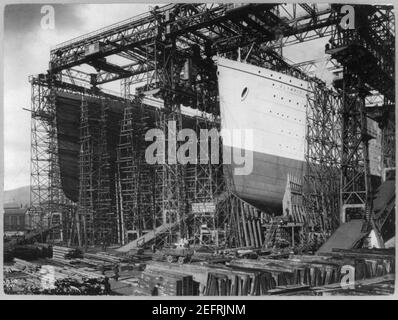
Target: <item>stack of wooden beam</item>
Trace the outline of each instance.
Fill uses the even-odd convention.
[[[192,276],[193,280],[201,284],[204,286],[206,282],[207,278],[207,273],[209,269],[209,266],[205,266],[198,264],[194,263],[190,264],[184,264],[170,263],[155,261],[150,261],[146,266],[146,271],[153,270],[157,271],[159,273],[163,272],[176,274],[184,276]]]
[[[378,277],[395,272],[395,254],[394,250],[384,249],[352,249],[348,250],[344,249],[333,249],[332,252],[322,253],[318,254],[322,257],[327,257],[329,261],[336,261],[346,265],[350,265],[355,268],[355,279],[357,280]]]
[[[236,270],[221,264],[185,264],[181,265],[175,264],[169,264],[158,262],[150,262],[152,263],[147,265],[147,270],[156,270],[162,274],[169,272],[173,274],[186,275],[192,275],[194,281],[197,281],[200,285],[200,295],[236,295],[263,294],[266,289],[275,287],[273,280],[269,278],[267,274],[263,275],[259,272],[255,270]],[[264,277],[268,277],[267,282],[265,280],[263,287],[259,287],[259,281],[263,280]]]
[[[91,279],[104,278],[102,275],[79,268],[74,268],[63,266],[65,267],[60,267],[52,265],[45,265],[43,266],[39,264],[31,263],[27,261],[15,258],[14,263],[14,267],[24,272],[38,277],[42,277],[45,272],[40,272],[40,270],[51,270],[46,273],[51,273],[51,275],[56,281],[57,279],[72,278],[77,280],[86,279]]]
[[[264,295],[271,289],[275,288],[276,284],[275,281],[269,273],[262,273],[250,271],[243,272],[231,271],[228,274],[215,272],[209,272],[205,289],[203,294],[206,296],[246,296],[250,295],[253,296]]]
[[[14,258],[14,267],[22,271],[23,271],[33,272],[38,270],[41,268],[37,264],[31,263],[22,259]]]
[[[339,266],[334,263],[303,262],[286,259],[279,260],[273,259],[266,259],[254,260],[243,259],[239,260],[230,261],[230,266],[247,269],[256,270],[263,273],[269,273],[274,280],[276,286],[290,285],[303,284],[313,286],[328,284],[338,281],[339,277]]]
[[[315,288],[312,289],[312,292],[316,295],[328,296],[339,295],[339,296],[344,295],[365,296],[374,295],[390,295],[394,294],[395,284],[395,275],[391,274],[380,277],[377,277],[369,279],[359,280],[355,281],[355,285],[350,287],[342,288],[341,284],[336,284]]]
[[[52,258],[55,260],[64,261],[62,260],[70,259],[73,257],[78,256],[79,251],[76,249],[67,247],[57,246],[53,246],[53,253]]]
[[[110,255],[101,253],[92,253],[76,254],[74,249],[66,250],[61,247],[63,249],[59,249],[58,250],[59,246],[54,253],[52,262],[58,264],[56,265],[71,267],[76,267],[79,265],[85,265],[98,270],[100,269],[109,270],[115,267],[116,264],[120,266],[122,259],[115,256]]]
[[[199,295],[199,283],[193,280],[193,277],[190,275],[185,275],[179,274],[172,272],[162,271],[154,269],[148,268],[142,274],[138,286],[142,289],[146,291],[150,294],[162,296],[195,296]]]
[[[104,267],[106,269],[112,268],[116,265],[120,265],[120,264],[123,260],[123,259],[116,256],[100,252],[98,253],[84,253],[83,255],[84,259],[82,260],[81,261],[98,268],[100,267]]]
[[[84,258],[103,261],[116,264],[121,262],[123,259],[114,255],[108,254],[104,252],[99,252],[95,253],[84,253]]]
[[[350,250],[336,250],[331,253],[313,256],[307,255],[292,255],[287,259],[280,258],[276,259],[265,258],[255,259],[235,259],[226,264],[212,264],[203,262],[199,264],[195,263],[179,265],[153,261],[148,264],[142,278],[140,290],[150,293],[156,285],[159,295],[198,295],[198,290],[194,288],[192,294],[192,283],[200,283],[199,294],[213,296],[230,296],[288,294],[305,291],[309,294],[313,292],[312,288],[340,284],[343,276],[347,274],[345,267],[350,266],[355,267],[355,279],[357,280],[383,276],[394,272],[395,264],[395,256],[393,251],[368,250],[364,249]]]
[[[268,294],[268,291],[277,287],[298,284],[319,285],[336,282],[338,266],[331,264],[300,263],[286,259],[281,260],[267,259],[256,260],[248,259],[237,259],[230,262],[228,266],[212,264],[200,265],[195,264],[183,265],[163,264],[158,262],[147,266],[147,268],[157,270],[160,275],[169,273],[174,274],[191,274],[196,280],[202,284],[201,294],[213,296],[220,295],[244,296],[249,295],[263,295]]]
[[[320,256],[291,255],[289,259],[260,259],[256,260],[248,259],[241,259],[233,260],[228,264],[232,269],[229,275],[221,275],[210,272],[208,278],[205,294],[214,295],[233,295],[248,294],[252,295],[271,294],[276,294],[270,289],[290,286],[296,288],[300,286],[316,287],[339,283],[347,272],[345,267],[350,266],[354,268],[355,272],[355,280],[367,279],[382,276],[393,273],[395,269],[395,255],[391,252],[361,249],[353,250],[343,250],[335,249],[333,252],[324,254]],[[257,273],[248,274],[242,279],[236,277],[237,270],[247,272],[252,271]],[[288,291],[285,287],[282,291]],[[240,284],[241,288],[237,289]]]

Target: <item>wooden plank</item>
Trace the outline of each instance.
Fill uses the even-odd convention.
[[[254,239],[254,233],[252,229],[252,225],[250,220],[248,219],[246,220],[249,234],[250,240],[251,245],[255,247],[257,247]]]
[[[395,248],[370,248],[372,249],[367,248],[349,249],[348,249],[335,248],[331,250],[334,252],[344,252],[368,254],[377,254],[386,255],[395,256]]]
[[[304,290],[308,290],[310,287],[309,285],[297,284],[294,285],[278,286],[274,289],[272,289],[268,290],[268,294],[274,295],[290,293]]]
[[[251,222],[253,233],[253,235],[256,247],[258,248],[260,247],[258,237],[257,227],[254,219],[252,219]]]
[[[238,203],[240,204],[239,206],[242,219],[242,223],[244,232],[245,240],[245,245],[248,246],[252,246],[248,232],[247,228],[246,221],[243,209],[243,204],[242,202]]]
[[[236,199],[232,200],[233,210],[232,214],[235,216],[235,219],[238,231],[239,238],[239,242],[238,246],[244,246],[244,236],[241,223],[236,205]]]
[[[286,272],[293,273],[295,269],[290,267],[282,266],[277,264],[273,265],[268,264],[264,264],[255,260],[241,259],[239,260],[234,260],[230,261],[227,265],[236,268],[240,268],[249,270],[250,269],[266,271],[281,272]]]
[[[260,224],[260,220],[258,218],[257,220],[257,228],[259,241],[260,247],[263,247],[263,236],[262,229]]]
[[[325,256],[336,257],[345,258],[366,259],[380,259],[395,260],[395,257],[390,255],[380,254],[373,254],[354,252],[323,252],[318,254],[318,255]]]

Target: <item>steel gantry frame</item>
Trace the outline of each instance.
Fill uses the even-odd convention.
[[[76,207],[70,200],[66,198],[61,186],[61,178],[58,158],[57,129],[57,119],[55,107],[56,91],[46,77],[42,76],[40,77],[30,77],[32,91],[31,92],[31,133],[32,137],[31,154],[31,178],[30,201],[29,219],[32,228],[38,230],[50,230],[49,236],[52,240],[57,241],[67,239],[69,236],[71,218],[74,214]]]
[[[343,66],[343,78],[339,85],[343,98],[342,144],[341,207],[341,220],[345,221],[347,217],[347,212],[351,212],[351,217],[362,217],[372,222],[372,186],[369,164],[369,140],[374,138],[369,133],[367,127],[367,112],[365,103],[366,97],[371,95],[371,91],[375,90],[384,96],[384,103],[386,107],[395,103],[395,70],[394,65],[395,49],[394,44],[395,38],[394,17],[391,6],[353,5],[355,16],[355,28],[345,28],[341,26],[336,27],[326,51]],[[339,16],[341,5],[333,5],[334,15]]]
[[[95,215],[94,213],[96,208],[95,204],[97,197],[96,193],[98,181],[96,178],[98,170],[99,159],[99,154],[97,151],[99,147],[99,124],[100,110],[96,110],[96,115],[90,114],[90,110],[87,101],[82,97],[80,116],[80,138],[79,167],[79,191],[77,228],[76,228],[79,246],[83,245],[86,247],[95,242],[94,225]]]
[[[197,100],[199,89],[214,92],[209,96],[216,96],[215,68],[209,73],[210,62],[199,57],[204,54],[208,57],[247,46],[252,46],[255,41],[262,43],[269,42],[269,46],[276,41],[275,32],[282,30],[286,38],[297,35],[291,43],[304,41],[312,37],[310,33],[332,25],[328,18],[328,10],[316,12],[316,6],[298,19],[298,10],[294,4],[291,13],[285,8],[279,10],[276,4],[245,5],[241,6],[217,4],[176,4],[153,9],[153,11],[57,46],[51,53],[50,76],[60,75],[55,86],[83,93],[89,88],[98,92],[97,85],[124,78],[127,91],[132,84],[142,83],[145,91],[159,88],[164,91],[159,95],[164,98],[166,107],[172,112],[166,119],[179,119],[178,103],[182,102],[193,105]],[[188,80],[189,85],[195,89],[187,90],[187,83],[176,81],[176,76],[192,52],[197,66],[202,65],[201,76]],[[173,190],[173,185],[180,188],[181,174],[169,166],[161,166],[167,185],[163,185],[163,190]],[[105,61],[110,54],[117,54],[134,61],[126,66],[116,66]],[[73,69],[84,62],[96,68],[97,74],[89,74]],[[206,111],[218,112],[214,98],[212,103],[203,103],[197,106]],[[173,196],[164,195],[162,201],[169,205],[180,201],[169,201]],[[290,23],[278,16],[282,10],[291,19]],[[315,24],[314,12],[320,17],[327,17],[319,21],[319,28]],[[182,194],[175,189],[174,195]],[[204,86],[206,82],[213,85]],[[228,38],[228,46],[224,43]]]
[[[331,15],[331,7],[319,8],[315,5],[257,4],[240,5],[222,4],[175,4],[156,8],[145,14],[129,19],[94,32],[60,44],[51,51],[50,64],[50,72],[57,73],[87,63],[93,65],[101,71],[96,74],[85,76],[92,85],[100,84],[131,76],[136,82],[138,74],[145,74],[156,68],[154,53],[148,48],[165,36],[176,39],[176,44],[182,55],[186,54],[192,45],[199,46],[201,53],[210,56],[229,52],[257,43],[270,47],[279,46],[282,38],[282,46],[297,44],[329,35],[337,21],[335,16]],[[124,66],[113,66],[102,59],[115,54],[122,56],[134,62]],[[90,52],[90,47],[98,46]]]
[[[154,203],[155,174],[153,166],[149,165],[145,162],[145,152],[146,144],[144,140],[145,133],[148,128],[147,120],[148,116],[144,109],[144,105],[141,98],[137,97],[129,103],[124,110],[124,114],[121,125],[117,153],[118,178],[115,180],[118,185],[120,220],[119,236],[121,244],[126,244],[129,237],[141,237],[144,233],[154,229],[162,224],[161,217],[155,216]]]
[[[306,139],[307,140],[305,157],[307,162],[305,178],[306,185],[305,196],[305,204],[307,211],[307,215],[313,215],[312,220],[315,221],[313,228],[321,232],[330,233],[338,227],[340,220],[340,210],[339,206],[340,202],[340,185],[341,147],[342,100],[340,95],[336,91],[329,89],[310,80],[311,92],[308,96]]]
[[[122,101],[130,96],[135,87],[137,92],[162,98],[164,102],[164,108],[159,111],[159,127],[167,130],[168,120],[177,120],[177,128],[180,127],[181,105],[187,105],[201,111],[218,115],[216,72],[212,58],[216,55],[239,55],[242,60],[261,66],[270,66],[278,70],[299,76],[306,76],[301,67],[292,68],[281,56],[284,47],[336,34],[336,26],[340,21],[341,15],[329,5],[287,4],[172,4],[154,8],[146,13],[57,45],[50,53],[50,68],[44,82],[58,89],[105,97]],[[162,191],[154,207],[172,211],[186,206],[186,192],[183,179],[185,168],[178,165],[171,165],[166,164],[158,167],[156,185],[162,185]],[[124,97],[117,97],[108,93],[98,86],[121,79],[124,89]],[[128,59],[132,62],[121,66],[106,60],[115,55]],[[87,73],[78,69],[83,63],[95,67],[96,73]],[[32,131],[32,147],[40,153],[40,148],[36,142],[41,139]],[[379,29],[375,19],[371,28],[377,34],[383,31],[388,38],[388,28]],[[41,172],[43,167],[36,161],[33,165],[32,176]],[[35,190],[44,190],[45,185],[37,179],[33,182]],[[190,233],[184,225],[186,217],[182,217],[181,231],[186,235]],[[40,203],[44,203],[47,194],[42,193]],[[212,97],[205,102],[199,97]],[[51,131],[51,127],[45,127],[46,133]],[[120,185],[116,185],[116,190],[120,190]],[[121,205],[117,205],[117,210],[121,209]]]

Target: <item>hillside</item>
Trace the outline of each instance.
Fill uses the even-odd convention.
[[[30,186],[25,186],[18,188],[4,191],[4,203],[15,203],[20,205],[21,203],[24,207],[25,205],[29,206],[30,202]]]

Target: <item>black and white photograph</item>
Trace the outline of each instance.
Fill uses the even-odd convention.
[[[3,6],[3,108],[2,121],[3,155],[1,208],[2,294],[8,298],[48,296],[82,298],[86,297],[144,299],[240,299],[229,305],[204,308],[209,315],[245,315],[244,299],[299,299],[393,297],[395,293],[396,243],[396,211],[395,12],[394,3],[321,3],[288,2],[124,3],[9,3]],[[160,305],[152,314],[169,314]],[[181,318],[193,310],[176,309]]]

